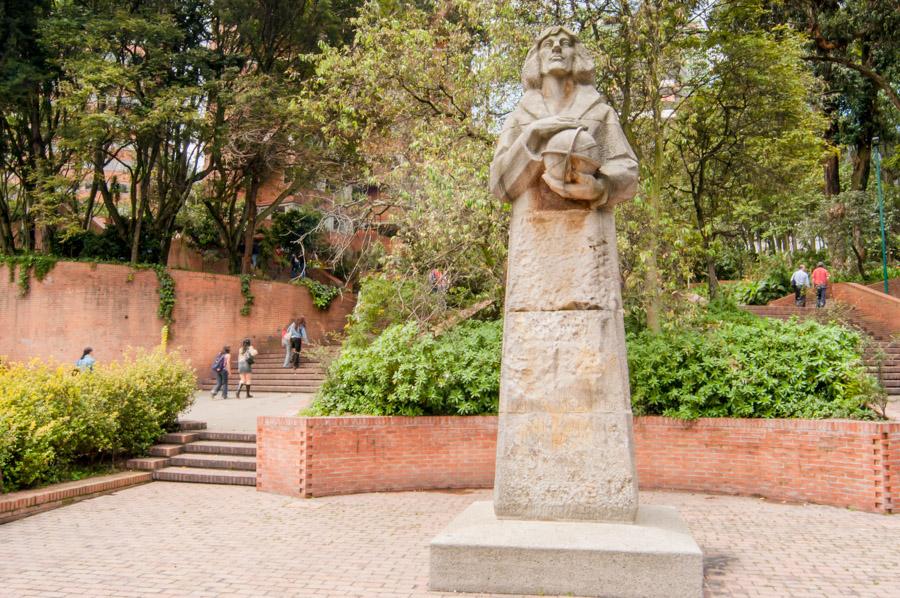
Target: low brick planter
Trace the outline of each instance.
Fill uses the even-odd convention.
[[[900,511],[900,422],[866,422],[835,420],[702,419],[688,422],[660,417],[636,417],[634,429],[639,482],[642,489],[669,489],[758,496],[781,500],[810,502],[882,513]],[[497,417],[476,417],[329,417],[319,418],[259,417],[257,435],[257,490],[304,497],[383,491],[492,487],[496,446]]]
[[[81,480],[56,484],[38,489],[19,491],[0,495],[0,524],[72,503],[81,500],[151,481],[151,472],[123,472],[114,474],[88,478]]]

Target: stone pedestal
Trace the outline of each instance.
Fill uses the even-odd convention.
[[[608,596],[635,598],[695,598],[702,595],[702,553],[675,509],[669,507],[640,506],[634,523],[559,522],[497,519],[491,502],[475,502],[455,519],[444,532],[432,540],[429,590],[443,591],[551,595]]]
[[[498,445],[494,502],[497,517],[542,520],[634,521],[638,503],[626,347],[620,292],[613,209],[591,209],[583,202],[566,202],[558,198],[550,210],[551,192],[542,185],[526,191],[512,206],[508,275],[501,375]]]

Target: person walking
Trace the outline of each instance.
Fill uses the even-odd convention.
[[[302,344],[304,341],[308,342],[308,338],[305,325],[306,323],[305,317],[302,316],[295,319],[288,329],[288,333],[290,337],[291,363],[293,369],[297,369],[300,364],[300,355],[302,348]]]
[[[230,347],[226,345],[216,357],[213,363],[212,368],[216,375],[216,384],[212,392],[211,398],[214,400],[220,389],[222,390],[222,396],[223,400],[227,400],[228,396],[228,378],[230,367]]]
[[[83,349],[83,353],[80,359],[76,361],[75,366],[82,372],[89,371],[93,371],[93,367],[96,362],[95,358],[92,355],[92,347],[87,347]]]
[[[810,282],[809,277],[806,271],[806,266],[801,264],[798,269],[793,274],[790,281],[795,293],[795,304],[799,307],[805,307],[806,303],[806,289],[810,287]]]
[[[240,398],[241,389],[246,388],[246,398],[252,398],[250,391],[252,380],[252,365],[258,352],[252,345],[251,339],[247,338],[242,343],[239,353],[238,359],[239,385],[236,394],[236,398]]]
[[[812,273],[812,283],[816,290],[816,304],[817,308],[823,308],[826,304],[826,296],[829,279],[829,274],[823,262],[818,262],[816,267]]]
[[[285,349],[285,356],[283,366],[283,368],[287,368],[291,367],[291,348],[290,335],[288,331],[290,326],[294,323],[291,321],[288,325],[282,329],[282,335],[281,339],[282,345]]]

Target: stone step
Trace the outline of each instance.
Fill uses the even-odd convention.
[[[182,444],[192,442],[200,439],[200,432],[175,432],[164,434],[159,440],[159,442],[169,444]]]
[[[195,420],[178,420],[179,431],[186,432],[204,430],[207,428],[206,422],[199,421]]]
[[[300,372],[287,369],[280,369],[279,371],[265,372],[252,371],[252,378],[253,382],[257,382],[261,380],[276,380],[303,381],[317,382],[325,379],[325,374],[317,373]],[[236,381],[239,382],[239,374],[229,375],[229,384]],[[217,380],[206,379],[203,381],[213,383]]]
[[[171,457],[183,452],[185,444],[158,444],[150,447],[149,452],[150,456],[157,457]]]
[[[164,457],[143,457],[139,458],[133,458],[126,461],[126,468],[145,471],[150,471],[162,468],[168,466],[171,460],[170,458]]]
[[[153,480],[164,481],[218,484],[256,486],[256,475],[252,472],[205,468],[183,467],[166,467],[152,472]]]
[[[206,431],[201,434],[201,440],[212,441],[227,441],[231,442],[256,443],[256,433],[234,432]]]
[[[265,384],[257,384],[253,383],[251,390],[251,394],[259,392],[290,393],[306,393],[311,394],[317,392],[321,385],[312,385],[308,384],[300,385],[287,385],[281,384],[277,385]],[[237,385],[233,386],[229,386],[229,400],[235,399],[234,394],[237,388]],[[212,391],[211,385],[201,385],[200,390],[207,391]],[[242,393],[241,401],[244,398]]]
[[[170,459],[170,465],[173,467],[185,467],[215,469],[250,471],[256,471],[256,458],[247,456],[231,455],[226,456],[200,453],[192,453],[188,454],[181,454]]]
[[[219,441],[196,441],[191,443],[184,445],[184,453],[201,453],[221,455],[231,455],[256,456],[256,448],[255,443],[243,442]]]

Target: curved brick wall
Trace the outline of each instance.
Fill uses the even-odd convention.
[[[158,344],[163,323],[157,316],[158,301],[156,273],[149,271],[134,271],[126,266],[59,262],[41,283],[32,276],[30,293],[19,298],[16,282],[10,282],[6,268],[0,268],[0,354],[17,361],[38,357],[74,363],[84,346],[93,346],[97,360],[115,360],[126,347],[151,347]],[[239,315],[244,302],[238,277],[185,271],[170,270],[177,287],[170,346],[178,346],[197,368],[205,369],[223,344],[237,345],[241,338],[252,337],[260,344],[271,337],[277,339],[281,329],[291,318],[300,315],[306,316],[311,340],[319,340],[327,332],[342,329],[355,300],[348,294],[335,300],[327,312],[317,311],[306,288],[282,283],[253,281],[250,289],[255,298],[250,316]]]
[[[782,420],[704,419],[688,422],[659,417],[636,417],[634,428],[639,482],[642,489],[669,489],[760,496],[781,500],[810,502],[889,514],[900,509],[900,422],[867,422],[835,420]],[[494,475],[497,417],[339,417],[317,418],[259,417],[257,433],[257,490],[304,497],[379,491],[491,487]]]

